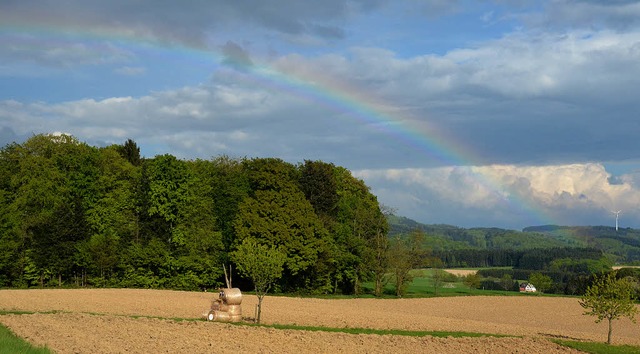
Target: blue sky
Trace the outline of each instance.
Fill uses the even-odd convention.
[[[615,225],[612,210],[621,210],[620,227],[640,227],[640,102],[636,96],[640,83],[640,1],[555,0],[543,1],[514,0],[294,1],[197,1],[168,3],[153,1],[38,1],[0,1],[0,144],[21,141],[36,133],[68,133],[96,147],[135,139],[146,157],[167,153],[183,158],[210,158],[223,154],[239,157],[279,157],[292,163],[318,159],[346,167],[369,185],[380,201],[400,214],[425,223],[515,228],[551,223],[565,225]]]

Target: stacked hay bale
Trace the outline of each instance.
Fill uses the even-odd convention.
[[[205,315],[206,319],[210,321],[229,322],[240,322],[242,319],[242,312],[241,308],[242,296],[240,289],[236,288],[225,288],[220,291],[218,299],[215,299],[212,303],[210,310]]]

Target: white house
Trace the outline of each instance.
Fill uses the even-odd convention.
[[[537,291],[534,285],[529,283],[521,283],[519,288],[520,292],[535,292]]]

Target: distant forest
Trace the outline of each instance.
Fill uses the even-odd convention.
[[[528,227],[520,231],[497,228],[464,228],[448,225],[426,225],[404,217],[389,216],[390,235],[407,234],[414,230],[420,230],[429,236],[423,245],[437,254],[441,255],[447,266],[456,267],[466,266],[470,267],[511,266],[520,267],[513,256],[503,256],[507,254],[530,254],[532,249],[592,249],[594,254],[605,255],[612,264],[622,263],[640,265],[640,229],[622,228],[616,231],[614,227],[600,226],[563,226],[549,225]],[[512,260],[506,262],[506,257]]]
[[[255,238],[262,244],[278,246],[286,252],[283,277],[278,285],[278,290],[317,293],[355,293],[361,281],[368,280],[380,261],[374,240],[387,237],[388,226],[377,200],[366,185],[344,168],[320,161],[308,161],[295,165],[273,158],[237,159],[222,156],[207,160],[182,160],[168,154],[149,158],[141,158],[138,146],[133,140],[106,147],[92,147],[69,135],[35,135],[26,142],[9,144],[0,150],[0,287],[56,286],[97,286],[196,289],[214,288],[223,285],[223,264],[231,264],[230,253],[244,238]]]

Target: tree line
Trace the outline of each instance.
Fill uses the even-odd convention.
[[[599,262],[609,262],[604,260],[605,254],[600,250],[593,248],[561,247],[554,248],[510,249],[461,249],[439,250],[432,251],[434,255],[442,260],[445,267],[453,268],[458,267],[511,267],[519,269],[538,270],[546,269],[553,261],[560,259],[589,260]],[[586,267],[585,263],[581,263],[581,266]],[[607,267],[612,264],[607,263]]]
[[[280,291],[357,294],[363,281],[373,280],[387,270],[388,228],[386,218],[376,198],[362,180],[357,179],[345,168],[321,161],[308,161],[292,164],[276,158],[237,159],[221,156],[206,160],[182,160],[168,154],[142,159],[137,143],[130,139],[121,145],[94,148],[68,135],[34,135],[23,144],[13,143],[0,149],[0,287],[55,286],[97,286],[196,289],[215,288],[223,284],[222,265],[234,263],[231,255],[245,239],[267,247],[277,247],[285,253],[282,277],[276,285]]]

